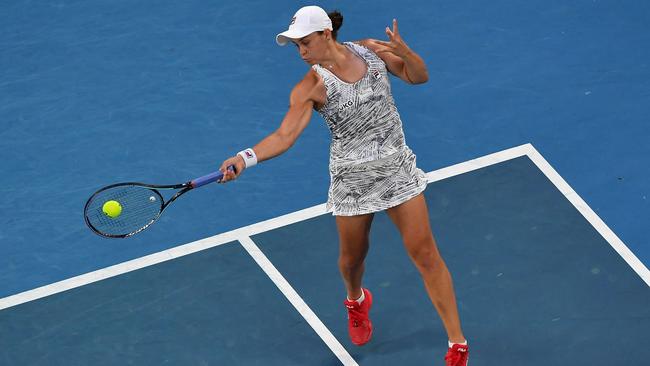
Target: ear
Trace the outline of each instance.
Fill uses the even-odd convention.
[[[323,34],[325,35],[326,40],[328,40],[333,39],[332,35],[332,31],[328,29],[325,29]]]

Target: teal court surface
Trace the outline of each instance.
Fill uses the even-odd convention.
[[[5,365],[427,365],[440,364],[445,351],[446,334],[426,295],[420,277],[403,250],[397,230],[383,213],[376,215],[371,232],[371,247],[364,284],[374,291],[375,301],[371,315],[376,327],[372,341],[360,349],[349,343],[341,294],[345,293],[337,270],[337,236],[333,217],[321,205],[0,299],[0,364]],[[453,275],[464,329],[470,340],[472,365],[640,365],[650,358],[645,336],[650,328],[650,274],[646,268],[529,143],[429,173],[430,184],[425,192],[438,245]]]

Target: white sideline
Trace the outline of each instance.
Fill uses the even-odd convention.
[[[253,241],[250,237],[240,238],[240,242],[246,250],[274,283],[295,308],[320,337],[343,364],[345,366],[358,366],[358,364],[316,315],[282,275]]]
[[[160,263],[244,238],[319,216],[327,213],[324,203],[298,211],[196,241],[94,271],[33,289],[0,299],[0,310],[8,308],[88,284]],[[436,181],[525,155],[529,150],[530,145],[527,144],[505,150],[434,171],[427,174],[429,182]]]
[[[331,333],[252,240],[251,236],[326,214],[325,203],[315,206],[193,242],[67,279],[0,299],[0,310],[5,309],[81,286],[207,249],[228,243],[239,242],[291,303],[345,366],[359,366]],[[553,168],[531,144],[525,144],[427,173],[428,183],[434,182],[523,156],[527,156],[588,221],[645,282],[650,287],[650,271]]]
[[[650,271],[633,253],[622,241],[587,204],[569,185],[542,156],[532,145],[528,145],[528,150],[527,155],[546,176],[557,188],[573,205],[617,252],[646,283],[650,287]]]

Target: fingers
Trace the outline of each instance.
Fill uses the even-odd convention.
[[[392,32],[391,29],[388,27],[386,27],[386,33],[391,41],[394,41],[397,36],[398,38],[399,34],[397,21],[394,17],[392,24],[393,28]]]
[[[376,44],[380,46],[379,47],[375,47],[374,52],[377,53],[382,53],[387,52],[394,53],[395,48],[395,44],[394,42],[376,41]]]
[[[245,168],[245,164],[240,156],[236,156],[228,159],[224,161],[219,169],[223,174],[222,179],[217,183],[226,183],[233,180],[237,179],[241,174]],[[234,165],[234,171],[227,168]]]
[[[223,174],[222,178],[216,183],[226,183],[227,181],[233,179],[228,176],[228,171],[225,166],[226,162],[225,161],[219,169],[222,174],[223,172]]]
[[[221,183],[226,183],[230,181],[234,180],[237,178],[237,174],[232,171],[228,170],[222,170],[223,174],[224,172],[222,179],[218,182]]]
[[[376,53],[383,53],[388,52],[393,53],[393,50],[391,48],[387,47],[379,47],[381,48],[377,48],[373,51]]]
[[[385,31],[390,40],[390,41],[394,41],[394,34],[390,29],[389,27],[386,27]]]
[[[234,173],[230,171],[226,171],[226,172],[224,175],[224,176],[220,182],[221,183],[225,183],[229,181],[235,180],[237,177]]]

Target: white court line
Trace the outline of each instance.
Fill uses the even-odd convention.
[[[526,155],[532,146],[529,143],[511,148],[474,159],[470,160],[451,166],[430,172],[427,175],[429,183],[445,179],[454,176],[462,174],[496,164],[519,157]]]
[[[187,255],[240,239],[313,218],[327,213],[325,204],[320,204],[315,206],[271,219],[176,247],[84,274],[13,295],[0,299],[0,310],[8,308],[112,277],[153,265],[182,256]],[[528,145],[523,145],[505,150],[442,169],[428,173],[429,182],[435,181],[474,170],[524,155]]]
[[[250,237],[239,238],[241,244],[295,308],[326,344],[337,357],[342,362],[344,366],[358,366],[357,363],[310,308],[254,242]]]
[[[138,258],[67,279],[13,295],[0,299],[0,310],[5,309],[92,283],[157,264],[224,244],[236,241],[243,237],[250,236],[318,216],[326,213],[324,203],[309,208],[227,232],[172,248],[146,256]]]
[[[623,242],[604,222],[555,170],[532,145],[526,145],[527,155],[546,176],[558,189],[588,221],[641,278],[650,287],[650,272],[647,267],[643,264]]]
[[[309,208],[210,237],[95,271],[13,295],[0,299],[0,310],[4,309],[115,276],[220,245],[291,224],[326,214],[325,204],[321,204]],[[427,174],[429,182],[437,181],[526,155],[533,161],[574,205],[641,277],[650,286],[648,270],[614,233],[602,221],[540,155],[531,144],[525,144],[431,172]]]
[[[320,204],[309,208],[210,237],[85,274],[0,299],[0,310],[21,304],[95,282],[193,253],[238,240],[247,251],[291,303],[343,364],[345,366],[359,366],[354,360],[274,266],[249,237],[261,233],[326,214],[325,204]],[[523,156],[528,156],[533,162],[619,254],[650,287],[650,271],[594,212],[550,165],[531,144],[526,144],[427,173],[428,183],[434,182]]]

